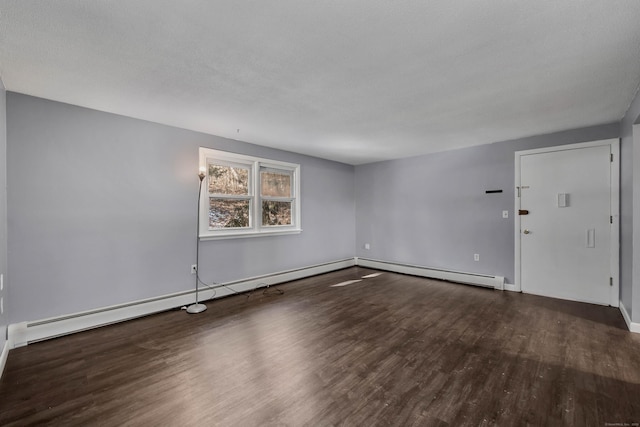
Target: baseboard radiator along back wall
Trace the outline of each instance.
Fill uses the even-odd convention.
[[[429,268],[420,266],[410,265],[363,258],[356,258],[357,265],[370,268],[423,277],[438,279],[458,283],[487,287],[500,290],[504,290],[505,281],[503,276],[494,276],[471,273]]]

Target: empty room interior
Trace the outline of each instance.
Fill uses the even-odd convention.
[[[640,253],[640,53],[640,4],[637,0],[455,1],[160,1],[0,0],[0,425],[164,425],[279,426],[640,425]]]

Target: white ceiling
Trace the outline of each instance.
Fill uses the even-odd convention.
[[[0,0],[0,74],[8,90],[353,164],[421,154],[616,121],[623,116],[640,82],[640,0],[276,0],[173,0],[97,1],[75,0]]]

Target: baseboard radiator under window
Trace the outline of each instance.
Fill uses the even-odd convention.
[[[194,289],[167,295],[76,313],[50,318],[13,324],[8,325],[8,343],[10,349],[23,346],[32,343],[128,320],[192,304],[195,300]],[[202,302],[252,290],[350,267],[355,265],[354,257],[341,260],[253,277],[217,285],[213,287],[199,287],[199,300]]]

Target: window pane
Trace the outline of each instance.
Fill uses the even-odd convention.
[[[280,172],[269,170],[263,170],[261,173],[261,195],[269,197],[291,197],[291,187],[292,175],[287,172]]]
[[[209,184],[209,192],[219,194],[242,195],[249,195],[249,169],[243,168],[212,164],[208,164]]]
[[[212,228],[244,228],[250,226],[249,222],[250,200],[236,200],[220,199],[210,198],[209,221],[209,226]]]
[[[292,225],[291,207],[292,202],[274,201],[262,201],[262,226]]]

